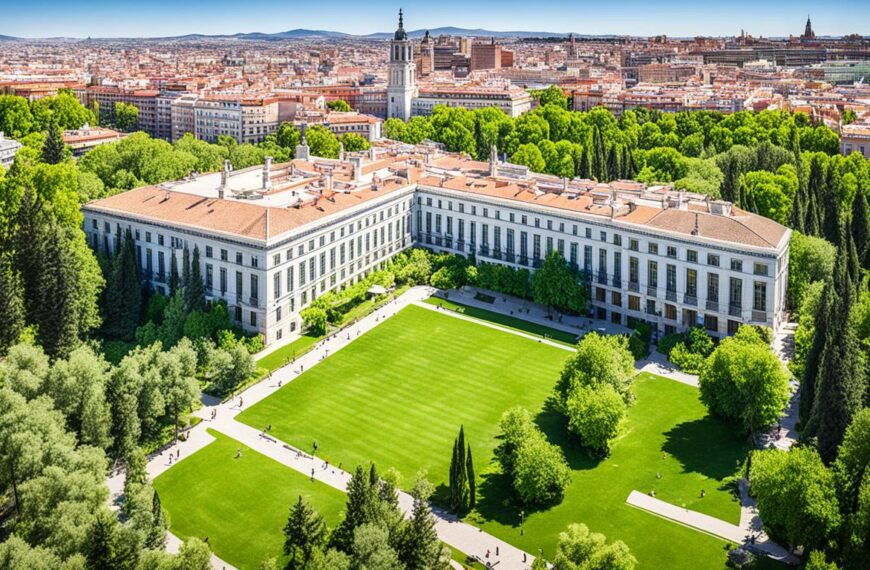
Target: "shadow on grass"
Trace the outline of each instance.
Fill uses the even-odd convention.
[[[734,474],[748,451],[748,442],[738,433],[739,429],[721,420],[708,416],[703,418],[678,424],[664,434],[666,439],[662,449],[680,462],[685,472],[696,472],[717,480],[722,480]]]
[[[544,408],[535,418],[535,422],[545,435],[548,441],[559,447],[565,455],[566,460],[571,470],[586,470],[596,468],[604,458],[591,453],[588,449],[582,447],[577,436],[569,431],[567,419],[555,406],[555,400],[551,397],[546,403]]]

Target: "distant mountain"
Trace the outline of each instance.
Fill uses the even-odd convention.
[[[483,29],[479,28],[475,29],[471,29],[448,26],[446,27],[413,30],[408,32],[409,37],[418,38],[422,38],[427,30],[433,36],[444,35],[510,38],[549,37],[568,37],[568,33],[532,31],[496,31]],[[381,32],[358,37],[377,39],[388,39],[393,36],[393,32]]]
[[[20,39],[12,36],[3,35],[0,35],[0,41],[12,41]]]

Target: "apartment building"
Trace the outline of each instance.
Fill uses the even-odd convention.
[[[63,131],[63,140],[72,153],[73,157],[80,157],[97,146],[104,144],[113,143],[119,141],[123,135],[115,130],[99,127],[91,127],[86,124],[79,129]]]
[[[425,88],[420,88],[417,95],[411,100],[411,115],[430,115],[436,105],[442,105],[472,109],[490,107],[497,107],[512,117],[517,117],[529,111],[532,105],[532,97],[527,91],[519,87],[508,85],[504,87],[494,86],[495,87],[470,85],[461,87],[447,86],[436,86]]]
[[[500,69],[502,60],[502,47],[496,43],[493,37],[490,42],[482,43],[473,43],[471,47],[471,71],[495,69]]]
[[[256,143],[265,140],[266,135],[275,131],[279,123],[279,103],[276,97],[252,98],[244,98],[232,95],[206,95],[198,98],[193,105],[196,137],[214,144],[221,135],[230,136],[240,143]]]
[[[161,93],[156,90],[128,90],[110,86],[90,86],[92,87],[74,89],[73,92],[82,104],[90,108],[96,103],[98,104],[101,123],[113,123],[115,119],[115,103],[124,103],[135,106],[138,110],[138,120],[137,129],[143,131],[156,138],[163,134],[165,138],[169,132],[166,128],[158,126],[158,99]]]
[[[854,152],[858,152],[865,158],[870,159],[870,123],[855,123],[841,127],[840,140],[841,153],[846,156]]]
[[[6,138],[3,132],[0,132],[0,166],[7,167],[11,165],[14,161],[15,156],[19,150],[23,145],[15,139],[10,139]]]
[[[740,324],[749,323],[779,328],[784,316],[790,230],[770,220],[738,209],[729,203],[633,182],[598,183],[530,173],[527,168],[499,162],[494,155],[487,164],[431,147],[384,142],[363,153],[348,153],[340,160],[312,157],[304,141],[292,162],[240,170],[196,176],[173,183],[136,189],[84,205],[84,227],[93,248],[111,248],[116,231],[132,229],[144,280],[165,293],[173,251],[179,264],[184,248],[199,247],[208,299],[227,301],[232,318],[247,330],[261,332],[268,343],[289,339],[301,330],[299,311],[324,292],[351,284],[413,244],[464,255],[474,254],[477,261],[536,269],[551,250],[557,250],[589,280],[592,316],[625,325],[635,320],[650,322],[661,335],[700,324],[719,337],[733,333]]]

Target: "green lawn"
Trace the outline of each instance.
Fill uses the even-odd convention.
[[[568,435],[563,418],[545,407],[568,351],[418,307],[410,306],[265,399],[237,417],[255,427],[272,424],[272,435],[308,450],[316,439],[321,455],[346,469],[372,460],[382,469],[394,467],[401,471],[407,488],[418,468],[425,468],[444,497],[451,447],[459,425],[463,424],[473,449],[479,480],[479,505],[468,521],[530,552],[553,554],[559,533],[571,522],[585,522],[592,530],[627,543],[644,568],[723,568],[726,542],[625,505],[630,490],[656,491],[658,498],[737,523],[740,506],[722,482],[734,472],[747,447],[731,428],[707,417],[695,388],[651,375],[640,375],[635,384],[636,399],[610,457],[600,461],[589,457]],[[513,505],[508,482],[491,462],[499,415],[514,404],[532,409],[546,435],[564,448],[574,476],[563,503],[544,512],[526,512],[523,536],[519,529],[519,506]]]
[[[482,467],[490,460],[501,413],[513,404],[540,410],[570,352],[411,305],[277,391],[274,395],[242,412],[236,419],[253,426],[272,425],[272,436],[310,451],[316,439],[319,455],[347,469],[373,460],[382,471],[394,466],[403,474],[403,482],[409,487],[418,468],[426,468],[435,485],[447,481],[451,449],[460,425],[464,425],[478,464]]]
[[[593,530],[625,541],[644,568],[723,568],[725,559],[725,542],[629,506],[624,502],[632,490],[643,492],[654,490],[660,499],[737,524],[739,520],[739,503],[722,482],[735,472],[747,449],[743,441],[729,426],[709,418],[698,400],[696,388],[649,374],[640,374],[635,381],[636,401],[630,409],[621,434],[607,459],[597,462],[570,442],[562,420],[555,414],[545,413],[537,419],[551,439],[561,445],[574,471],[572,481],[561,504],[543,512],[525,513],[524,535],[520,535],[518,508],[504,508],[503,501],[509,499],[506,482],[498,472],[485,475],[481,487],[484,498],[468,521],[534,554],[543,547],[545,555],[554,553],[558,534],[569,522],[583,522]],[[701,489],[707,492],[701,499]]]
[[[302,335],[297,339],[292,342],[277,349],[258,360],[256,364],[259,369],[263,369],[267,373],[283,366],[294,358],[306,353],[311,347],[323,337],[310,335],[306,333]]]
[[[458,303],[438,297],[429,297],[424,302],[458,312],[470,317],[496,324],[506,328],[541,337],[545,336],[551,340],[572,346],[576,345],[579,335],[528,321],[509,315]]]
[[[263,559],[282,555],[283,541],[282,531],[292,505],[301,494],[323,515],[331,529],[337,525],[346,500],[345,494],[322,483],[313,483],[304,475],[256,452],[234,440],[214,431],[209,431],[217,440],[157,477],[153,483],[170,518],[170,530],[181,538],[206,537],[212,549],[219,557],[241,569],[257,569]],[[242,458],[236,459],[236,450],[242,448]]]

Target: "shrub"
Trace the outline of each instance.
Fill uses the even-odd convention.
[[[578,386],[571,391],[566,402],[566,412],[569,430],[578,435],[584,446],[605,454],[609,451],[609,442],[617,435],[620,424],[626,413],[626,404],[621,395],[609,384],[601,384],[596,386]]]
[[[700,354],[692,352],[687,346],[685,342],[678,342],[671,351],[669,356],[669,360],[682,371],[691,374],[699,374],[703,367],[706,358]]]
[[[325,310],[321,308],[313,306],[308,307],[299,313],[308,329],[310,333],[316,336],[320,336],[325,334],[327,330],[327,314]]]
[[[684,340],[685,336],[681,333],[673,333],[666,335],[660,339],[657,344],[657,351],[667,357],[670,357],[670,353],[676,345]]]
[[[557,389],[564,401],[574,386],[584,385],[611,384],[627,401],[630,386],[635,373],[633,356],[629,350],[627,337],[620,335],[600,335],[591,331],[578,342],[575,354],[566,362]]]

